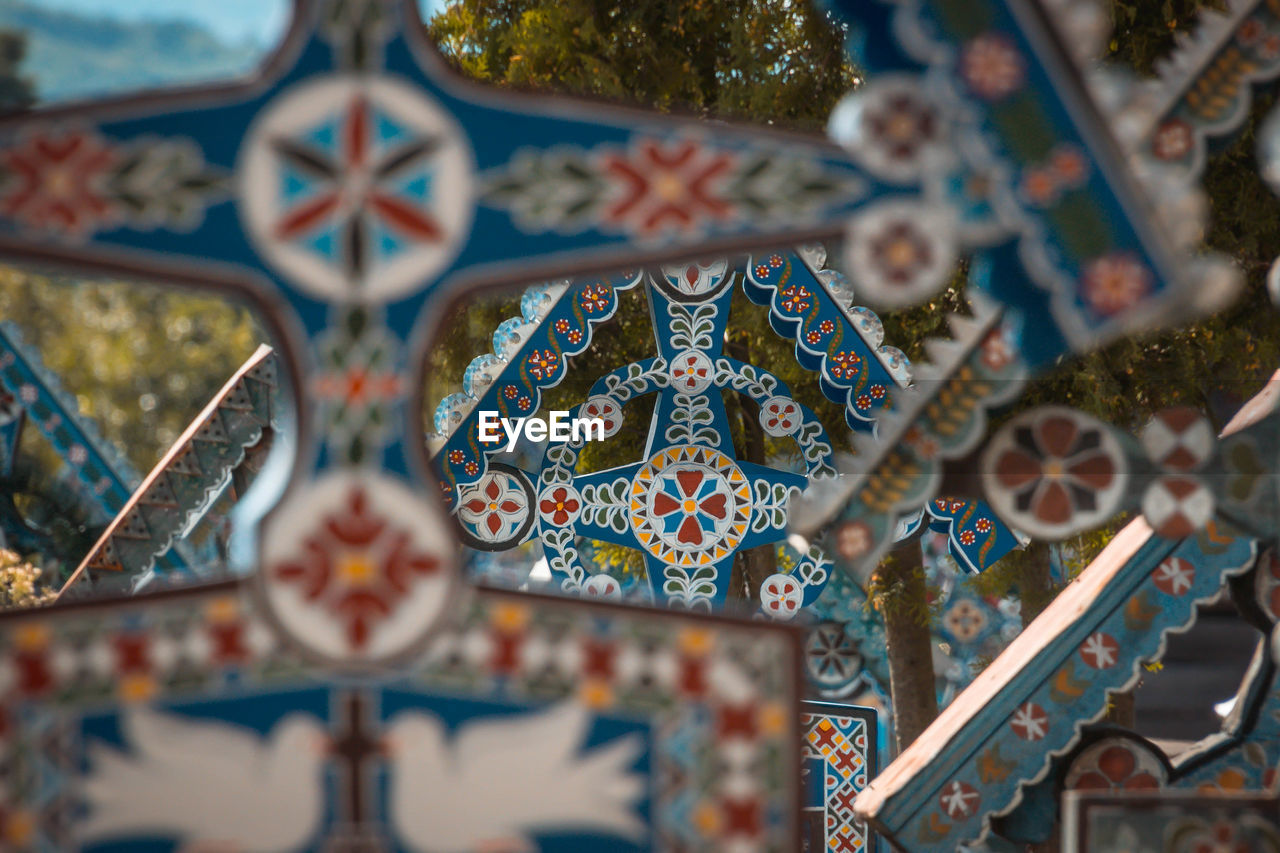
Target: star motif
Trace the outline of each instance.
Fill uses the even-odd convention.
[[[1104,669],[1109,668],[1117,663],[1119,647],[1117,641],[1109,635],[1101,632],[1096,632],[1088,637],[1080,648],[1080,655],[1088,665],[1096,669]]]
[[[431,194],[430,158],[443,142],[439,136],[415,136],[372,108],[365,96],[355,95],[335,122],[325,122],[302,135],[276,138],[272,144],[281,166],[286,203],[274,229],[276,239],[303,243],[332,260],[340,260],[346,275],[354,282],[360,282],[376,252],[395,255],[401,242],[441,243],[445,237],[443,226],[426,210]]]

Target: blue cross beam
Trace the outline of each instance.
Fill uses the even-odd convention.
[[[299,401],[296,486],[261,531],[262,583],[282,625],[301,629],[313,620],[320,580],[335,573],[366,585],[378,574],[370,563],[320,561],[330,538],[349,543],[370,535],[373,516],[395,519],[386,591],[355,603],[370,626],[356,648],[331,638],[313,650],[343,660],[386,659],[406,651],[432,628],[458,584],[440,507],[408,484],[431,481],[421,440],[420,403],[425,354],[446,299],[480,286],[626,268],[664,260],[845,236],[856,286],[888,303],[919,298],[944,283],[960,250],[995,245],[1000,296],[1016,303],[1029,293],[1037,362],[1188,310],[1200,281],[1150,220],[1144,194],[1128,178],[1079,80],[1065,67],[1041,17],[989,0],[956,11],[954,2],[862,7],[871,67],[888,57],[899,92],[875,84],[853,96],[840,122],[847,148],[806,136],[718,125],[558,98],[497,92],[456,78],[428,42],[412,0],[299,0],[289,34],[254,78],[234,83],[22,113],[0,120],[0,257],[227,291],[252,301],[271,325]],[[1037,156],[1054,165],[1057,192],[1040,207],[1019,202],[1014,183]],[[387,612],[388,590],[407,603]]]

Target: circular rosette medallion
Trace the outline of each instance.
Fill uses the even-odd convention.
[[[1164,787],[1167,782],[1168,767],[1151,745],[1135,737],[1117,736],[1102,739],[1081,750],[1071,762],[1063,782],[1064,790],[1154,790]]]
[[[620,600],[622,595],[620,583],[614,578],[606,574],[598,574],[590,576],[583,585],[583,591],[586,596],[609,600]]]
[[[801,425],[803,418],[799,405],[788,397],[775,396],[768,399],[761,405],[759,417],[764,430],[769,436],[782,437],[795,433]]]
[[[678,446],[659,451],[640,469],[632,483],[629,506],[630,523],[640,544],[647,552],[665,563],[688,568],[714,564],[731,555],[747,530],[751,511],[750,482],[730,458],[713,449],[694,446]]]
[[[452,117],[418,88],[388,77],[339,75],[312,79],[291,89],[266,107],[247,132],[238,162],[240,213],[247,233],[266,262],[305,293],[327,299],[354,299],[383,302],[407,295],[444,270],[453,259],[469,229],[474,210],[474,166],[470,145]]]
[[[795,617],[803,603],[804,588],[797,579],[785,573],[774,573],[762,582],[759,593],[761,601],[761,608],[764,613],[774,618],[785,621]]]
[[[1055,540],[1095,527],[1110,518],[1119,509],[1127,474],[1127,465],[1122,448],[1108,426],[1094,418],[1066,407],[1049,406],[1025,412],[1003,426],[990,442],[983,456],[984,484],[988,501],[1008,524],[1040,539]]]
[[[475,483],[460,487],[457,505],[457,516],[465,544],[481,550],[505,550],[523,541],[535,519],[531,509],[534,503],[533,485],[521,471],[501,463],[491,462],[487,473]]]
[[[387,661],[408,654],[435,629],[456,589],[457,569],[450,546],[451,538],[439,507],[417,495],[401,482],[373,471],[329,473],[292,496],[266,520],[259,582],[269,610],[285,634],[306,650],[330,662],[358,664]]]
[[[931,298],[944,287],[953,270],[957,254],[955,221],[952,212],[912,199],[887,199],[867,207],[848,222],[846,245],[846,264],[859,297],[873,307],[892,309],[907,307]]]
[[[669,366],[669,377],[672,388],[677,392],[692,395],[700,394],[708,388],[715,379],[716,371],[714,364],[706,353],[698,350],[686,350],[674,356]]]
[[[623,423],[624,416],[622,408],[619,403],[607,396],[602,396],[591,397],[581,408],[579,412],[579,417],[591,419],[599,419],[603,421],[603,435],[606,439],[617,433]]]

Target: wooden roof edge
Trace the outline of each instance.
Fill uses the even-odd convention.
[[[1115,576],[1153,534],[1145,520],[1139,516],[1127,524],[1080,575],[1072,581],[956,699],[942,711],[930,726],[857,796],[855,806],[856,814],[865,819],[877,816],[885,802],[904,787],[918,773],[928,767],[978,713],[1069,626],[1086,613]]]
[[[1249,399],[1236,413],[1222,430],[1220,437],[1226,437],[1256,424],[1274,411],[1280,402],[1280,368],[1267,381],[1262,390]]]
[[[888,799],[905,787],[914,776],[940,755],[950,741],[1026,666],[1069,626],[1085,613],[1114,577],[1154,533],[1141,516],[1125,526],[1079,576],[951,703],[919,737],[864,789],[855,802],[855,810],[862,818],[874,818]],[[1273,413],[1280,405],[1280,373],[1280,368],[1271,375],[1262,389],[1247,401],[1222,430],[1220,437],[1225,437],[1254,425]]]
[[[266,344],[260,344],[255,351],[209,401],[146,476],[77,567],[59,590],[54,600],[60,599],[87,571],[88,567],[107,545],[127,516],[137,505],[148,490],[186,448],[202,427],[206,424],[235,387],[241,382],[248,373],[275,353],[273,348]]]

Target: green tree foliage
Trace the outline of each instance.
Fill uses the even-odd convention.
[[[47,366],[76,399],[82,413],[95,421],[104,437],[119,449],[139,472],[145,474],[265,336],[248,309],[218,297],[127,282],[95,282],[56,280],[10,268],[0,268],[0,316],[19,325],[26,341],[36,347]]]
[[[746,0],[740,4],[705,0],[651,0],[639,4],[601,0],[464,0],[452,3],[429,23],[430,33],[447,58],[469,77],[506,86],[542,89],[628,101],[663,110],[683,110],[720,118],[735,117],[814,129],[822,126],[834,102],[850,88],[856,73],[843,52],[843,30],[802,0]]]
[[[33,606],[48,600],[52,593],[40,583],[42,570],[11,550],[0,548],[0,609]]]

